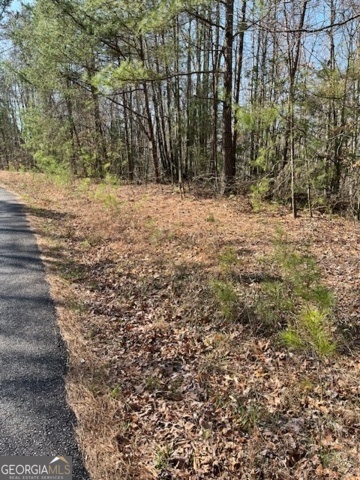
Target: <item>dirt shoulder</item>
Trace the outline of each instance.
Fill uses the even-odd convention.
[[[360,362],[356,342],[360,319],[359,224],[348,220],[324,217],[292,219],[288,212],[276,206],[255,214],[245,199],[197,199],[189,193],[183,198],[170,187],[92,185],[87,180],[64,186],[39,175],[0,172],[0,184],[21,195],[36,230],[47,268],[62,333],[69,350],[68,399],[78,418],[77,434],[84,453],[87,466],[94,480],[161,479],[359,479]],[[273,250],[272,239],[281,226],[295,250],[306,246],[316,258],[324,283],[336,293],[337,333],[341,339],[337,354],[320,364],[314,355],[295,353],[281,346],[274,336],[263,330],[248,308],[263,279],[266,260]],[[219,310],[209,285],[223,274],[219,255],[230,251],[237,256],[233,276],[245,306],[236,319],[226,320]]]

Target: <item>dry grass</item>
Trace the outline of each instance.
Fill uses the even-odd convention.
[[[61,330],[69,348],[70,371],[67,379],[68,397],[78,419],[77,433],[93,480],[138,479],[348,479],[359,478],[359,396],[360,364],[352,338],[359,333],[359,225],[342,219],[320,218],[292,220],[286,211],[276,208],[253,214],[245,199],[198,199],[189,195],[183,199],[169,187],[139,186],[95,186],[82,182],[62,187],[40,175],[0,173],[1,183],[24,197],[47,264],[53,295],[57,303]],[[295,247],[308,241],[321,266],[325,282],[336,291],[339,326],[348,335],[339,354],[323,364],[320,384],[316,358],[289,353],[263,332],[245,301],[254,298],[263,274],[263,258],[273,250],[271,240],[278,225],[286,231]],[[236,257],[233,275],[245,304],[235,319],[225,320],[219,312],[209,284],[224,274],[221,256],[230,246]]]

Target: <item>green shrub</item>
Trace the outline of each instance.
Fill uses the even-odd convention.
[[[230,274],[238,262],[238,260],[236,252],[234,248],[230,246],[225,248],[224,248],[219,255],[219,263],[221,268],[226,274]]]
[[[224,281],[216,280],[211,283],[211,288],[216,300],[220,307],[221,312],[227,320],[234,320],[236,316],[237,309],[239,300],[233,284],[228,281]]]
[[[305,351],[311,351],[316,354],[319,358],[332,355],[336,349],[336,344],[333,338],[332,329],[332,323],[328,317],[328,314],[317,309],[305,308],[296,319],[296,321],[293,326],[289,327],[280,334],[280,336],[284,344],[293,349]]]
[[[263,203],[264,200],[269,191],[270,187],[270,181],[268,178],[264,178],[255,184],[256,185],[251,186],[250,201],[251,204],[255,212],[257,212],[261,210]]]
[[[336,343],[334,337],[333,311],[334,307],[334,298],[332,292],[321,283],[321,275],[314,257],[309,254],[307,246],[304,252],[295,252],[290,246],[283,233],[279,231],[274,241],[275,251],[272,261],[277,270],[281,275],[280,279],[264,282],[261,286],[255,308],[258,317],[265,327],[271,328],[274,333],[280,328],[284,329],[280,334],[281,341],[288,347],[295,350],[310,351],[316,354],[319,358],[333,354],[336,349]]]
[[[103,183],[102,183],[98,185],[94,194],[94,199],[101,202],[105,207],[111,210],[118,211],[118,210],[120,206],[120,202],[118,198],[112,192],[112,188]]]
[[[88,192],[91,185],[91,179],[87,177],[80,179],[79,182],[77,184],[77,191],[82,194],[86,193]]]
[[[294,299],[288,290],[288,287],[281,281],[276,280],[270,281],[270,280],[262,283],[260,292],[256,301],[255,310],[258,317],[266,328],[271,330],[280,328],[286,321],[289,315],[294,311],[295,307]]]

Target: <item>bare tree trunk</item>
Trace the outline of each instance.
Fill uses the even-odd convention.
[[[125,137],[126,153],[127,157],[128,169],[128,175],[131,182],[134,180],[134,162],[132,148],[130,133],[129,125],[128,112],[127,105],[128,107],[127,96],[126,92],[123,96],[124,112],[124,119]],[[131,93],[130,95],[130,103],[131,101]]]
[[[243,0],[242,6],[241,17],[241,29],[238,42],[236,63],[235,84],[235,91],[234,100],[236,107],[239,103],[241,82],[243,63],[244,41],[244,36],[246,28],[246,16],[247,0]],[[235,115],[234,122],[233,145],[233,155],[236,162],[236,153],[238,134],[238,125],[237,118]]]
[[[293,217],[297,218],[296,188],[295,159],[295,117],[294,113],[295,101],[295,82],[299,64],[301,48],[302,30],[304,25],[307,7],[309,0],[303,0],[299,22],[296,29],[294,45],[290,38],[291,33],[287,33],[288,49],[289,85],[288,110],[288,126],[290,150],[291,185],[291,200]],[[289,27],[289,23],[285,6],[284,11],[287,27]]]
[[[224,157],[223,160],[223,193],[226,194],[231,193],[234,189],[236,170],[236,165],[233,146],[232,122],[233,116],[232,108],[233,76],[233,44],[234,38],[233,33],[234,11],[234,0],[226,0],[225,3],[226,18],[225,23],[225,44],[224,55],[225,63],[224,86],[224,92],[223,121],[224,125],[223,138]]]
[[[146,112],[148,125],[148,129],[149,137],[152,149],[152,155],[154,171],[155,179],[156,183],[160,183],[160,175],[159,162],[157,141],[152,116],[150,105],[149,95],[148,90],[148,85],[145,80],[143,83],[143,89],[145,105]],[[145,64],[145,56],[143,39],[140,37],[140,57],[141,61]]]

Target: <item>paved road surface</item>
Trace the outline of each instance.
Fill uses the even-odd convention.
[[[73,429],[75,418],[66,403],[63,376],[66,370],[66,351],[56,326],[55,313],[44,274],[44,270],[34,236],[31,232],[25,214],[13,195],[0,188],[0,455],[27,455],[31,456],[46,455],[67,455],[73,457],[74,471],[73,480],[84,480],[89,478],[82,465],[81,457],[75,441]]]

